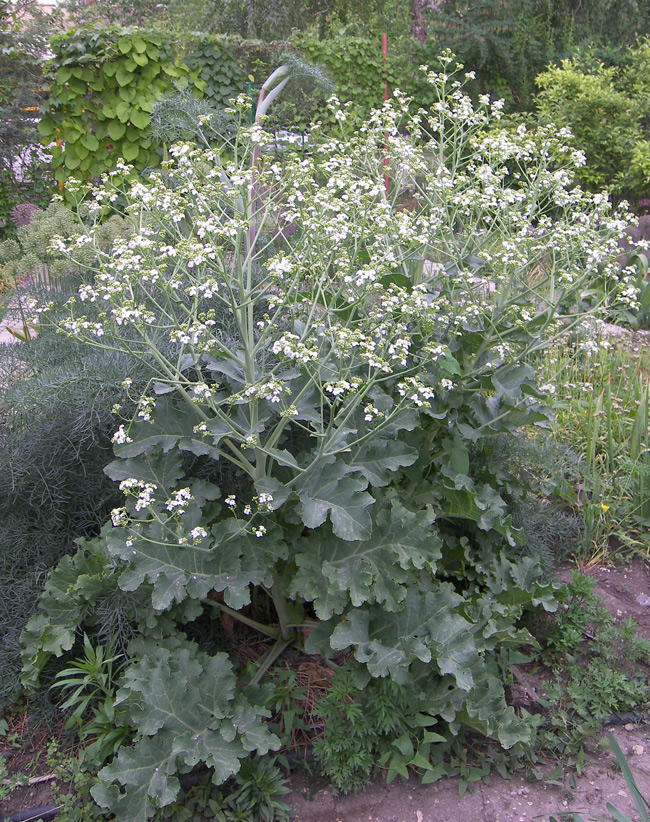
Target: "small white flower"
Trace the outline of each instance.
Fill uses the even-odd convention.
[[[112,443],[117,444],[131,443],[134,441],[126,433],[124,425],[120,425],[118,429],[115,433],[112,438]]]
[[[176,510],[180,514],[184,513],[186,504],[193,499],[189,487],[188,487],[177,490],[171,499],[168,499],[165,505],[167,510],[171,512]]]
[[[128,523],[128,516],[125,508],[123,507],[112,509],[111,514],[111,520],[114,527],[118,527],[124,525]]]

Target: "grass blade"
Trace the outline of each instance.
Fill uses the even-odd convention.
[[[636,784],[635,780],[628,763],[616,739],[613,734],[609,731],[608,736],[616,757],[618,763],[625,778],[632,797],[634,801],[641,818],[641,822],[650,822],[647,810],[650,806],[641,794]],[[632,822],[626,817],[620,816],[624,818],[617,818],[617,822]]]

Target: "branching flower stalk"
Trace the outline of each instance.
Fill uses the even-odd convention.
[[[83,284],[61,329],[93,346],[119,350],[147,365],[152,378],[131,419],[125,419],[113,438],[116,458],[105,470],[126,494],[95,548],[98,566],[115,568],[102,582],[138,597],[143,637],[134,646],[119,697],[131,713],[135,742],[102,771],[93,797],[125,822],[139,822],[176,797],[175,773],[204,760],[220,785],[250,751],[262,754],[279,743],[264,724],[264,699],[255,689],[267,665],[292,642],[328,659],[343,652],[358,681],[389,676],[429,713],[457,729],[462,722],[510,746],[530,739],[532,728],[509,707],[492,661],[495,650],[531,640],[518,623],[524,607],[556,607],[537,560],[523,555],[525,535],[513,525],[511,499],[526,497],[525,483],[512,474],[498,444],[526,426],[549,422],[550,412],[526,357],[585,316],[581,296],[595,277],[621,299],[635,299],[617,262],[625,219],[602,196],[586,194],[573,185],[572,171],[582,160],[564,135],[502,128],[499,105],[485,97],[474,106],[450,57],[447,73],[426,73],[439,99],[433,111],[412,113],[412,102],[398,94],[359,128],[352,128],[346,107],[329,101],[338,130],[325,136],[317,125],[311,128],[311,155],[287,154],[278,161],[271,136],[247,119],[248,99],[232,107],[236,133],[220,146],[174,145],[162,170],[141,181],[123,164],[85,196],[80,234],[54,245],[74,260],[83,248],[93,248],[92,280]],[[85,614],[91,614],[83,551],[53,575],[43,599],[47,614],[34,617],[25,632],[25,683],[34,682],[48,657],[70,648]],[[276,640],[251,683],[235,690],[236,675],[226,653],[208,654],[187,638],[184,626],[214,606]],[[102,222],[119,201],[133,230],[104,250],[97,241]],[[252,591],[263,592],[276,604],[271,626],[261,626],[250,609]],[[75,609],[59,608],[77,574]],[[391,187],[384,189],[385,144],[389,150]]]
[[[348,478],[362,497],[361,510],[372,503],[361,459],[374,440],[414,424],[413,413],[446,414],[447,399],[460,385],[477,392],[500,368],[520,366],[531,351],[548,344],[560,310],[572,307],[590,277],[605,272],[615,286],[621,278],[616,261],[623,218],[612,214],[606,199],[571,188],[570,166],[583,161],[566,143],[569,135],[499,129],[500,104],[485,98],[475,108],[463,90],[463,79],[427,72],[440,97],[432,113],[409,114],[409,101],[399,94],[354,135],[346,133],[346,110],[331,102],[343,136],[321,137],[311,158],[293,154],[278,164],[265,151],[274,141],[258,124],[245,128],[246,100],[230,112],[240,119],[235,139],[221,150],[182,143],[172,147],[163,173],[153,172],[147,181],[133,179],[126,165],[107,175],[101,188],[88,191],[86,210],[94,224],[72,242],[54,244],[71,256],[93,238],[118,191],[123,193],[134,229],[130,238],[116,241],[110,253],[95,249],[101,261],[94,283],[82,287],[64,329],[96,346],[118,349],[149,360],[154,373],[151,419],[133,421],[116,435],[116,452],[128,454],[132,444],[178,396],[184,403],[193,449],[228,461],[249,476],[256,491],[272,494],[274,510],[291,498],[319,508],[307,490],[329,465],[346,460],[338,479]],[[399,208],[383,189],[383,151],[388,142],[394,191],[410,184],[420,205],[413,213]],[[152,504],[125,514],[124,531],[136,549],[144,527],[160,521]],[[284,65],[271,76],[260,93],[259,118],[290,78]],[[360,538],[368,526],[347,523],[333,528],[343,540]],[[100,322],[90,323],[78,310],[86,301],[103,305]],[[259,540],[260,511],[244,527]],[[267,585],[282,612],[278,581]],[[197,550],[213,552],[216,543],[209,537]],[[472,350],[463,350],[462,338],[476,336]],[[329,507],[307,518],[322,523]],[[178,545],[188,538],[178,520]],[[297,227],[290,237],[283,229],[288,223]]]

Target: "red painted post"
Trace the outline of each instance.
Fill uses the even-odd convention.
[[[382,33],[382,48],[384,68],[384,102],[388,101],[389,97],[388,82],[386,68],[388,53],[388,46],[387,33]],[[385,150],[384,165],[385,169],[384,178],[386,195],[388,195],[389,189],[389,182],[388,167],[389,163],[388,154],[388,144],[386,141],[385,146]]]

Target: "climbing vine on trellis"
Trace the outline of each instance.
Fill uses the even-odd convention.
[[[200,80],[204,85],[203,91],[206,101],[217,106],[227,106],[230,100],[245,90],[245,80],[243,68],[233,54],[231,50],[211,37],[201,37],[188,58],[187,62],[191,70]]]
[[[190,84],[201,93],[204,84],[188,66],[175,58],[171,43],[160,33],[112,26],[100,30],[82,29],[69,31],[52,39],[53,57],[47,66],[52,74],[51,91],[39,129],[45,143],[51,143],[52,162],[58,181],[73,179],[88,180],[115,166],[120,157],[140,169],[159,163],[159,156],[148,132],[151,111],[155,102],[176,83]]]

